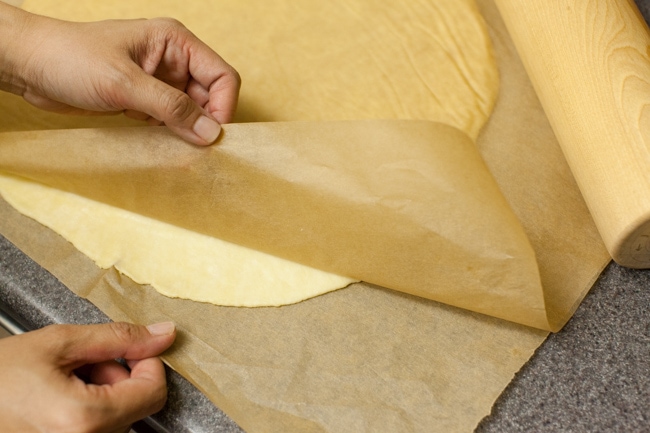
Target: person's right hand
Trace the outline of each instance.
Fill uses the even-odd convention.
[[[171,345],[175,338],[175,326],[167,322],[147,327],[125,323],[111,323],[99,325],[53,325],[21,335],[0,340],[0,424],[2,432],[52,432],[107,433],[128,431],[132,423],[160,410],[166,401],[166,384],[164,366],[157,356]],[[130,371],[115,361],[116,357],[125,359],[130,367]]]
[[[103,114],[124,112],[127,116],[154,124],[164,124],[187,141],[200,145],[211,144],[218,137],[221,123],[230,122],[237,106],[240,83],[239,74],[215,52],[176,20],[165,18],[142,20],[113,20],[83,23],[64,21],[32,14],[0,2],[0,88],[21,95],[27,102],[42,109],[70,114]]]

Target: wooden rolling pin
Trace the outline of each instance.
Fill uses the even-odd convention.
[[[632,0],[495,0],[518,51],[608,250],[616,262],[624,266],[639,268],[650,268],[650,37],[647,26]]]

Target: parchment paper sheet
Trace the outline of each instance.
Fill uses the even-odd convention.
[[[544,332],[393,291],[361,284],[290,307],[267,309],[232,309],[164,298],[150,288],[137,286],[112,270],[102,271],[53,233],[2,204],[0,226],[2,233],[76,292],[94,302],[113,319],[146,323],[159,320],[174,320],[180,328],[179,340],[165,360],[189,379],[246,430],[255,431],[468,431],[488,412],[493,401],[545,337]],[[523,226],[537,257],[546,304],[558,324],[567,319],[608,259],[560,151],[493,5],[487,1],[479,3],[488,22],[499,62],[502,84],[496,109],[478,141],[479,149],[502,191]]]
[[[0,138],[0,169],[169,223],[341,275],[543,329],[549,329],[535,256],[524,232],[489,173],[473,142],[457,129],[434,122],[395,120],[324,122],[283,122],[224,125],[224,138],[212,147],[200,148],[187,144],[163,128],[141,128],[5,133]],[[33,158],[34,153],[48,158]]]

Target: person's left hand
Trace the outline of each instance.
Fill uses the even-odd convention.
[[[133,422],[160,410],[166,401],[166,384],[164,367],[157,355],[169,347],[175,339],[175,326],[167,322],[147,327],[125,323],[111,323],[99,325],[56,325],[0,340],[0,424],[2,432],[65,432],[94,433],[125,432]],[[130,367],[130,371],[115,361],[116,357],[125,359]]]

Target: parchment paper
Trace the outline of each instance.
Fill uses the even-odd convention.
[[[330,122],[283,122],[224,125],[224,138],[212,147],[200,148],[185,143],[164,128],[142,128],[6,133],[0,138],[0,169],[201,233],[266,252],[327,271],[543,329],[549,329],[535,256],[522,228],[495,184],[472,140],[453,127],[431,122],[396,120]],[[48,158],[33,158],[34,153]]]
[[[429,300],[363,284],[293,306],[276,309],[232,309],[163,298],[147,287],[139,287],[112,270],[100,271],[60,238],[2,205],[1,232],[58,277],[75,292],[88,298],[115,320],[129,320],[142,323],[166,319],[174,320],[180,327],[180,338],[165,360],[194,383],[245,429],[255,431],[466,431],[473,428],[517,370],[543,340],[545,332],[442,305]],[[536,254],[547,307],[555,312],[557,324],[566,320],[607,261],[607,257],[536,98],[491,2],[481,2],[481,8],[489,23],[503,83],[495,111],[479,139],[478,146],[505,197],[519,219]]]

